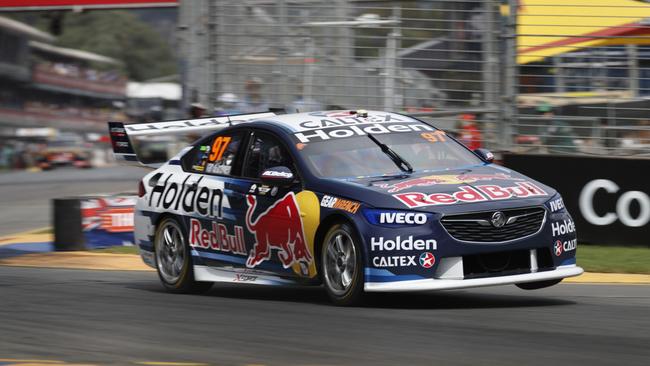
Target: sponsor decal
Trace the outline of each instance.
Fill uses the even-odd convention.
[[[374,267],[386,268],[403,267],[410,267],[419,265],[427,269],[432,267],[435,263],[435,256],[430,252],[425,252],[420,254],[416,262],[416,255],[397,256],[378,256],[372,258],[372,263]]]
[[[379,256],[377,257],[373,257],[372,262],[375,267],[403,267],[416,266],[416,259],[415,261],[416,256]]]
[[[170,174],[166,176],[164,174],[160,174],[155,185],[149,194],[149,198],[148,203],[151,207],[184,213],[192,213],[211,218],[222,218],[224,201],[227,201],[223,192],[223,182],[212,179],[206,179],[202,176],[194,182],[190,182],[191,175],[186,175],[184,179],[180,181],[178,175]],[[156,179],[156,175],[152,179]]]
[[[133,196],[110,196],[112,197],[90,198],[85,198],[80,200],[83,236],[86,246],[91,247],[102,247],[118,245],[133,245],[134,241],[134,208],[137,197]]]
[[[563,252],[574,251],[577,247],[577,239],[572,239],[572,240],[561,242],[563,241],[557,240],[556,241],[554,245],[554,252],[556,256],[561,256]]]
[[[379,222],[382,224],[400,224],[421,225],[427,223],[427,215],[423,213],[405,212],[392,212],[381,212],[380,215]]]
[[[249,194],[246,198],[248,207],[245,219],[248,231],[255,236],[255,244],[251,250],[246,262],[247,267],[252,268],[271,258],[273,248],[278,250],[277,255],[284,268],[289,268],[295,263],[299,263],[304,275],[313,259],[313,257],[308,248],[305,237],[302,220],[294,192],[289,192],[282,198],[276,201],[267,209],[253,218],[254,211],[257,205],[257,197]]]
[[[551,212],[556,212],[561,210],[565,208],[562,197],[549,202],[549,207],[550,205]]]
[[[355,111],[345,110],[339,110],[337,111],[318,111],[309,113],[310,116],[323,117],[347,117],[352,116],[356,113],[352,113]],[[367,115],[369,113],[366,113],[366,117]]]
[[[548,196],[546,192],[531,182],[526,181],[522,182],[517,182],[515,186],[504,187],[495,185],[460,186],[456,192],[452,193],[439,193],[427,194],[419,192],[398,193],[392,196],[397,199],[410,208],[415,208],[439,205],[446,205],[458,203],[485,202],[483,201],[501,200],[515,198],[523,198],[541,196]]]
[[[237,273],[236,275],[235,273],[235,278],[232,280],[235,282],[254,282],[257,280],[257,276],[250,275],[246,274]]]
[[[321,201],[321,206],[329,208],[339,209],[343,210],[352,214],[356,214],[356,213],[360,207],[360,203],[358,202],[349,200],[327,195],[324,195]]]
[[[573,221],[571,220],[563,220],[563,222],[554,222],[551,224],[552,234],[555,237],[568,234],[576,232],[575,231],[575,225]]]
[[[561,256],[562,252],[563,252],[562,243],[560,240],[557,240],[555,243],[554,248],[554,252],[556,256]]]
[[[425,252],[420,255],[419,260],[420,265],[425,268],[431,268],[435,263],[435,256],[431,253],[429,252]]]
[[[249,193],[252,194],[265,195],[269,192],[272,192],[272,188],[270,186],[266,185],[262,185],[258,186],[257,184],[252,184],[249,190]]]
[[[640,191],[631,191],[625,192],[617,198],[614,212],[601,209],[599,212],[607,212],[603,214],[599,214],[594,207],[594,197],[598,191],[603,190],[609,194],[615,194],[619,192],[620,188],[615,182],[605,179],[597,179],[591,181],[584,186],[579,196],[579,206],[581,213],[587,222],[599,226],[612,225],[617,219],[624,225],[630,227],[642,227],[646,225],[650,222],[650,198],[647,193]],[[631,207],[635,201],[639,209],[635,211]],[[633,211],[639,212],[633,217]]]
[[[227,228],[224,224],[218,224],[213,221],[210,230],[204,228],[199,220],[190,218],[190,225],[189,246],[214,250],[218,251],[244,255],[246,254],[244,235],[244,229],[240,226],[234,225],[234,234],[229,234]]]
[[[321,125],[324,127],[295,133],[294,135],[299,143],[306,143],[322,141],[333,139],[367,135],[371,134],[375,135],[391,133],[419,131],[435,131],[435,128],[425,124],[408,121],[395,121],[398,123],[393,123],[385,121],[378,123],[370,123],[364,122],[360,124],[354,124],[357,122],[348,123],[332,120],[321,120]],[[316,122],[314,121],[307,121],[300,124],[307,129],[313,127],[306,127],[302,124]],[[368,120],[371,118],[366,118],[350,117],[351,119]],[[389,120],[396,120],[393,116],[387,115]]]
[[[265,170],[261,175],[262,178],[290,178],[294,176],[291,172],[272,170]]]
[[[508,180],[521,181],[522,179],[512,177],[502,173],[497,173],[495,174],[469,174],[447,175],[434,175],[415,178],[392,184],[382,184],[378,186],[387,189],[389,193],[393,193],[408,189],[415,187],[423,187],[436,185],[451,184],[456,185],[472,183],[479,181],[486,181],[498,179],[503,180]]]
[[[412,235],[402,240],[401,236],[397,236],[394,240],[389,240],[382,237],[371,237],[371,251],[389,251],[412,250],[437,250],[437,241],[433,239],[418,239],[414,240]]]
[[[262,113],[256,113],[231,116],[203,118],[201,119],[183,120],[163,122],[135,124],[125,125],[124,127],[130,135],[134,136],[170,132],[189,132],[197,130],[202,130],[213,129],[213,127],[217,127],[239,123],[259,118],[272,117],[276,114],[269,112]]]
[[[322,118],[304,121],[299,123],[299,126],[303,131],[310,130],[355,125],[360,125],[376,123],[411,123],[416,121],[403,116],[386,113],[386,114],[377,113],[373,114],[368,114],[364,117],[358,114],[352,114],[348,111],[336,111],[338,112],[320,113],[316,112],[309,115]]]
[[[131,197],[125,197],[121,198],[101,198],[83,199],[81,202],[82,224],[83,231],[90,231],[96,229],[100,229],[112,233],[121,233],[132,232],[134,228],[134,214],[135,198]]]
[[[122,137],[126,135],[126,132],[124,128],[122,127],[110,127],[110,129],[109,130],[111,135],[114,136]]]

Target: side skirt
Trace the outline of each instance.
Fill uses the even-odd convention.
[[[218,268],[210,266],[200,265],[194,265],[194,276],[196,281],[215,282],[238,283],[246,283],[251,284],[277,286],[299,284],[295,281],[274,275],[246,268],[242,268],[226,267]]]

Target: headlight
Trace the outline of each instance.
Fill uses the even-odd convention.
[[[376,225],[386,226],[423,225],[427,223],[431,219],[432,215],[426,213],[409,211],[408,211],[377,209],[363,209],[363,214],[369,223]]]

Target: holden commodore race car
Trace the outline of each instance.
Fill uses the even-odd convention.
[[[410,116],[379,111],[330,111],[279,115],[265,113],[129,125],[108,122],[116,158],[137,163],[138,157],[132,139],[148,135],[194,133],[204,136],[149,173],[141,180],[135,214],[135,238],[144,262],[155,268],[164,287],[173,292],[199,292],[208,290],[214,282],[239,282],[263,285],[323,285],[333,302],[346,305],[359,301],[365,292],[423,291],[514,284],[524,289],[537,289],[557,284],[564,278],[579,275],[584,271],[576,265],[576,228],[558,193],[552,188],[516,172],[493,163],[493,155],[485,149],[471,151],[442,130]]]

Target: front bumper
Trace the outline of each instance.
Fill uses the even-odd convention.
[[[418,291],[457,289],[511,284],[551,280],[577,276],[585,272],[582,268],[575,265],[560,266],[553,270],[514,275],[471,279],[429,279],[383,282],[366,282],[363,289],[368,292],[395,292]]]

